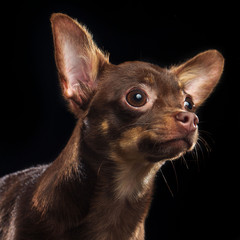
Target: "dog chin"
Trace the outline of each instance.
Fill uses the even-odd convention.
[[[147,160],[151,162],[156,162],[176,159],[183,155],[185,153],[192,150],[194,148],[195,144],[196,141],[194,139],[187,137],[183,138],[174,139],[164,142],[155,142],[148,140],[147,139],[142,141],[139,145],[139,150],[145,154]]]

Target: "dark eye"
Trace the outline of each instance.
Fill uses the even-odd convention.
[[[191,98],[190,97],[186,97],[185,101],[184,102],[184,106],[186,110],[193,111],[195,106]]]
[[[144,106],[147,103],[148,99],[146,93],[142,90],[138,89],[134,89],[132,90],[126,95],[126,99],[129,104],[134,107],[140,107]]]

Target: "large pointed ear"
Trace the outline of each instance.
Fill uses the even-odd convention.
[[[216,50],[210,50],[201,53],[184,63],[179,66],[175,66],[170,69],[177,77],[179,81],[181,86],[184,90],[184,91],[192,96],[194,104],[197,107],[201,105],[211,93],[217,84],[221,76],[223,70],[224,64],[224,59],[222,55]]]
[[[108,56],[104,55],[93,42],[92,37],[85,27],[81,25],[76,21],[64,14],[56,13],[51,16],[51,20],[55,52],[55,59],[59,75],[60,83],[62,89],[63,95],[68,101],[71,110],[78,116],[80,112],[86,108],[92,97],[97,85],[97,77],[99,72],[105,63],[108,63]]]

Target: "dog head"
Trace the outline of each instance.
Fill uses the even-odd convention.
[[[118,65],[114,65],[109,62],[108,55],[103,53],[96,45],[87,29],[76,21],[63,14],[53,14],[51,19],[53,32],[55,51],[55,57],[61,86],[63,94],[68,103],[71,110],[84,124],[82,139],[91,150],[100,156],[104,156],[117,162],[155,162],[175,159],[194,148],[198,137],[198,118],[195,112],[211,93],[217,84],[223,71],[224,60],[221,54],[215,50],[211,50],[201,53],[180,65],[167,68],[162,68],[153,64],[139,61],[127,62]]]

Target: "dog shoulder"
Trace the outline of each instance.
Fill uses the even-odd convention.
[[[0,179],[0,197],[1,195],[0,202],[3,196],[3,192],[5,195],[7,190],[9,192],[12,188],[21,187],[21,185],[23,186],[29,182],[31,182],[43,173],[46,169],[48,165],[39,165],[41,166],[33,167],[29,168],[24,170],[9,174],[1,178]]]
[[[46,170],[47,166],[48,165],[44,165],[40,166],[34,167],[28,169],[16,172],[5,176],[1,178],[0,179],[0,234],[5,225],[6,229],[8,226],[11,223],[13,215],[14,210],[16,206],[17,199],[21,198],[21,197],[31,185],[35,185],[34,184],[40,175],[41,176],[44,171]]]

